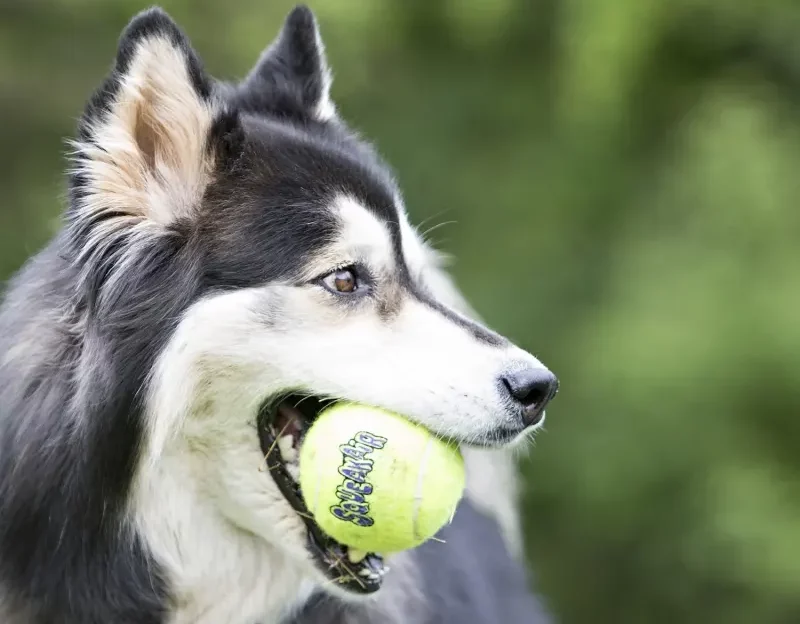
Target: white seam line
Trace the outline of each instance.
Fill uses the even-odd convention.
[[[420,539],[417,523],[419,508],[422,498],[422,489],[428,461],[434,441],[433,435],[429,434],[429,436],[420,461],[412,514],[412,532],[416,540]]]

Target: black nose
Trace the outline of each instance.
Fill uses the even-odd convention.
[[[527,368],[505,374],[501,378],[503,385],[508,392],[513,401],[521,406],[523,419],[528,427],[540,421],[545,408],[549,401],[555,396],[559,384],[555,375],[545,368]]]

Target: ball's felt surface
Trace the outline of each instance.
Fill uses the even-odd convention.
[[[413,423],[401,416],[378,408],[352,403],[339,403],[321,412],[307,433],[300,450],[300,484],[307,507],[322,530],[342,544],[365,551],[380,553],[398,552],[417,546],[431,537],[451,519],[465,487],[464,462],[458,448],[439,439],[426,429]]]

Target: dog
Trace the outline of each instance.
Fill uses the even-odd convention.
[[[244,81],[232,84],[210,78],[183,31],[158,7],[136,15],[121,35],[114,68],[87,103],[71,148],[68,203],[60,232],[10,282],[0,312],[0,620],[6,624],[371,624],[386,623],[541,624],[551,620],[529,587],[521,559],[512,449],[539,427],[559,382],[539,360],[480,323],[449,277],[442,259],[410,225],[397,184],[375,149],[346,127],[330,97],[331,78],[315,17],[308,7],[297,6]],[[296,481],[297,449],[318,411],[335,400],[352,400],[398,412],[463,447],[468,486],[453,520],[436,539],[401,554],[357,553],[325,535],[305,510]]]

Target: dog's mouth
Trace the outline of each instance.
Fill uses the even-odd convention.
[[[259,438],[267,469],[283,495],[307,527],[307,547],[317,565],[329,580],[341,588],[354,593],[363,594],[373,593],[381,587],[384,576],[388,570],[381,555],[356,550],[340,543],[329,536],[318,526],[305,504],[299,482],[299,451],[307,431],[320,412],[334,401],[314,395],[293,394],[269,400],[262,408],[258,418]]]

